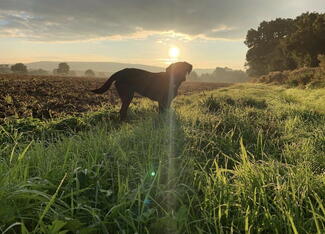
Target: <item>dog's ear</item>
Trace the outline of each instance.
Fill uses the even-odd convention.
[[[193,66],[192,65],[186,62],[183,63],[186,65],[187,74],[190,74],[191,70],[192,72]]]
[[[174,69],[175,63],[172,63],[174,64],[170,64],[166,69],[166,72],[170,74]]]

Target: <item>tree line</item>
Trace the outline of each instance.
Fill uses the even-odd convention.
[[[27,66],[25,64],[21,63],[17,63],[11,66],[7,65],[0,65],[0,74],[3,73],[12,73],[21,74],[40,75],[49,75],[51,74],[47,71],[42,69],[28,70]],[[64,75],[75,76],[76,74],[74,71],[70,70],[70,66],[67,63],[63,62],[59,63],[57,68],[53,69],[52,74],[55,75]],[[91,69],[89,69],[85,71],[84,75],[90,77],[95,77],[95,72]]]
[[[194,71],[191,72],[188,78],[188,80],[194,81],[215,82],[234,83],[241,82],[245,82],[249,79],[247,75],[244,71],[240,70],[234,70],[230,68],[226,67],[216,67],[214,71],[211,73],[206,73],[199,75]]]
[[[193,70],[187,79],[193,81],[218,82],[234,83],[237,82],[244,82],[248,80],[248,76],[244,71],[240,70],[234,70],[230,68],[226,67],[222,68],[223,67],[218,67],[211,73],[206,73],[199,75]],[[32,70],[28,70],[26,65],[22,63],[18,63],[10,67],[8,66],[2,70],[0,65],[0,73],[10,73],[10,72],[19,74],[42,75],[51,75],[48,71],[42,69]],[[52,74],[55,75],[63,75],[76,76],[75,72],[70,70],[70,66],[66,63],[59,63],[57,68],[53,69]],[[96,73],[91,69],[89,69],[84,72],[84,76],[91,77],[95,77]],[[99,76],[106,76],[108,75],[100,72],[96,74]]]
[[[280,18],[270,21],[263,21],[257,29],[250,29],[247,34],[245,42],[248,48],[246,56],[246,66],[248,75],[257,77],[273,71],[278,71],[291,70],[303,67],[317,67],[324,58],[323,54],[325,54],[325,14],[317,13],[315,12],[311,13],[307,12],[302,14],[294,19],[286,19]]]

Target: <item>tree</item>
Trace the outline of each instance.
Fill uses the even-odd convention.
[[[246,82],[248,79],[247,75],[244,71],[240,70],[234,70],[230,68],[226,67],[222,68],[223,67],[216,67],[216,68],[211,75],[211,80],[217,82],[224,82],[228,83],[237,82]]]
[[[194,71],[191,72],[188,78],[190,80],[195,81],[216,82],[234,83],[237,82],[244,82],[248,81],[248,78],[247,73],[241,70],[234,70],[230,68],[226,67],[222,68],[223,67],[216,67],[216,69],[211,73],[205,73],[200,75],[200,76]]]
[[[56,69],[57,74],[63,75],[67,75],[69,72],[70,68],[68,64],[66,63],[59,63],[58,66],[57,71]]]
[[[0,74],[7,74],[11,72],[11,70],[8,64],[0,64]]]
[[[26,74],[27,72],[27,66],[22,63],[16,63],[16,64],[11,66],[11,71],[15,73],[17,73]]]
[[[319,66],[319,61],[316,57],[320,54],[325,54],[325,14],[313,13],[309,13],[307,12],[293,19],[283,19],[279,18],[270,22],[263,21],[259,26],[257,30],[253,29],[249,30],[246,37],[245,43],[248,47],[246,58],[247,73],[251,76],[258,76],[266,74],[273,71],[277,71],[292,70],[301,67],[314,67]]]
[[[316,57],[320,54],[325,54],[325,14],[313,13],[308,12],[298,16],[295,20],[296,29],[285,41],[286,47],[288,51],[290,51],[291,55],[299,67],[314,67],[319,66],[319,61]]]
[[[292,59],[288,56],[284,46],[281,42],[287,37],[295,30],[295,26],[292,19],[288,19],[276,18],[278,19],[269,22],[263,21],[259,26],[257,30],[253,29],[250,29],[247,34],[245,42],[249,49],[247,52],[246,57],[247,62],[246,65],[248,67],[247,71],[249,75],[253,76],[257,76],[261,75],[266,74],[271,71],[284,70],[295,67],[295,64],[291,61]]]
[[[90,69],[89,69],[85,71],[85,76],[90,77],[94,77],[95,75],[94,71]]]
[[[189,74],[188,78],[189,80],[194,81],[199,81],[199,77],[197,73],[194,71],[193,71]]]

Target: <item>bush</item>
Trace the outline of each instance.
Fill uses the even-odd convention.
[[[259,81],[265,83],[284,84],[283,83],[287,78],[287,73],[289,72],[283,72],[278,71],[274,72],[270,72],[269,74],[261,76]]]
[[[316,70],[315,68],[302,68],[294,70],[293,71],[289,73],[288,79],[287,83],[290,85],[297,86],[304,86],[311,82],[314,78],[314,75]]]
[[[315,68],[305,67],[291,71],[281,71],[271,72],[258,78],[254,80],[254,82],[265,83],[285,85],[292,87],[297,87],[297,86],[305,88],[320,88],[325,86],[325,62],[324,60],[323,68],[317,67]],[[325,59],[325,56],[320,56],[318,58]]]

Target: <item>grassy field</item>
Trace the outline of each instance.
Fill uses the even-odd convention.
[[[0,128],[0,233],[64,233],[68,232],[91,233],[325,233],[325,89],[303,90],[256,84],[245,84],[189,95],[180,96],[174,101],[172,110],[163,115],[156,114],[156,104],[146,99],[139,99],[131,105],[129,121],[121,124],[118,120],[117,106],[112,106],[79,116],[65,117],[46,121],[29,118],[20,120],[12,119],[4,120]]]

